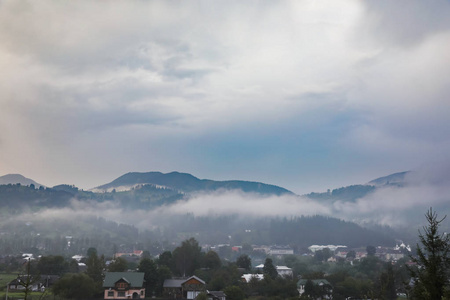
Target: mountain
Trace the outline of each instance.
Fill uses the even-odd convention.
[[[367,183],[369,185],[375,186],[377,187],[381,186],[390,185],[402,186],[405,182],[405,176],[411,172],[409,171],[404,171],[406,172],[402,172],[396,173],[386,176],[375,179]]]
[[[352,185],[335,189],[331,191],[326,192],[322,193],[317,193],[313,192],[309,194],[304,195],[311,199],[318,200],[334,202],[335,201],[354,202],[358,199],[362,198],[374,192],[378,189],[389,186],[398,187],[403,187],[406,183],[405,176],[411,172],[409,170],[404,172],[400,172],[377,178],[372,180],[365,184],[360,184]]]
[[[138,172],[131,172],[121,176],[110,183],[92,189],[93,192],[101,192],[124,191],[133,189],[140,185],[152,185],[161,188],[167,188],[179,191],[183,193],[187,193],[205,191],[213,191],[223,189],[233,190],[238,189],[247,192],[252,192],[262,194],[275,194],[273,195],[294,194],[290,191],[278,186],[256,182],[235,180],[225,181],[217,181],[206,179],[200,179],[190,174],[185,173],[173,172],[169,173],[153,172],[142,173]]]
[[[44,186],[40,184],[31,179],[27,178],[22,175],[18,174],[6,174],[8,175],[0,176],[0,185],[15,184],[19,183],[22,185],[29,186],[30,184],[34,184],[37,188],[40,186]]]

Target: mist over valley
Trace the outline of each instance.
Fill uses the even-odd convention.
[[[38,186],[24,177],[1,176],[2,183],[0,187],[0,203],[2,207],[0,228],[3,251],[12,251],[7,241],[18,235],[28,240],[25,249],[14,249],[21,251],[31,248],[47,248],[52,253],[65,250],[75,254],[83,250],[79,241],[86,239],[106,253],[112,253],[114,246],[145,243],[156,255],[165,248],[170,249],[183,240],[194,236],[201,244],[239,246],[243,244],[258,245],[283,245],[295,247],[299,251],[313,245],[345,245],[351,247],[361,247],[369,245],[392,246],[400,241],[412,244],[417,242],[417,229],[423,225],[423,214],[431,206],[444,216],[449,210],[448,170],[444,165],[431,171],[425,168],[407,172],[397,173],[378,178],[364,184],[356,184],[331,190],[300,195],[278,186],[256,182],[234,180],[228,181],[201,180],[187,173],[135,172],[125,174],[109,183],[87,190],[64,184],[51,187]],[[71,249],[61,245],[55,248],[42,247],[45,240],[64,239],[68,236],[72,239]],[[446,221],[444,231],[449,227]]]

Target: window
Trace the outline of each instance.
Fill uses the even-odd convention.
[[[118,292],[118,297],[125,297],[125,292],[121,291],[122,292]]]
[[[124,289],[128,287],[126,286],[128,286],[126,282],[120,282],[116,284],[116,288],[119,289]]]
[[[114,291],[108,291],[107,296],[108,297],[114,297]]]
[[[187,294],[187,299],[195,299],[198,295],[199,293],[200,295],[200,291],[188,291]]]

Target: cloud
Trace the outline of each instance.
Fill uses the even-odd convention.
[[[324,4],[317,1],[287,2],[280,3],[228,1],[211,3],[203,1],[175,5],[169,2],[120,2],[96,3],[81,1],[71,3],[2,1],[0,13],[0,67],[7,72],[0,73],[0,173],[24,173],[49,186],[64,182],[90,188],[129,171],[186,171],[203,177],[260,180],[303,192],[354,183],[363,173],[367,180],[376,173],[411,169],[411,165],[438,156],[445,159],[450,149],[448,130],[449,59],[447,53],[449,43],[448,2],[440,1],[425,5],[417,1],[407,3],[342,1]]]
[[[333,213],[342,218],[353,221],[374,223],[398,227],[410,226],[414,228],[424,222],[423,214],[432,206],[442,217],[450,213],[450,209],[448,205],[448,200],[450,196],[450,165],[446,162],[425,165],[411,172],[406,175],[404,185],[400,187],[392,186],[380,187],[373,192],[362,198],[358,199],[354,202],[348,202],[338,201],[333,204]]]
[[[414,229],[420,227],[424,222],[424,213],[431,207],[442,216],[450,214],[448,199],[450,195],[450,165],[446,162],[425,165],[412,171],[406,175],[403,186],[382,186],[366,196],[353,201],[342,201],[314,200],[304,196],[289,195],[275,196],[268,196],[244,192],[237,190],[220,190],[213,192],[192,194],[179,201],[150,210],[124,210],[117,204],[106,202],[91,202],[72,200],[71,205],[65,208],[45,209],[38,212],[27,212],[13,217],[15,221],[24,222],[30,222],[54,220],[74,220],[92,217],[100,217],[120,223],[132,224],[141,230],[152,229],[166,225],[178,216],[193,215],[197,217],[209,217],[232,216],[245,220],[250,219],[320,215],[337,218],[362,224],[368,224],[387,225],[397,229]]]
[[[393,2],[392,1],[363,1],[366,10],[365,21],[366,25],[365,29],[368,30],[369,35],[398,46],[405,47],[411,47],[422,42],[431,36],[447,30],[450,26],[450,22],[447,16],[450,11],[450,6],[448,2],[444,0],[436,1],[431,5],[418,1],[399,1]]]

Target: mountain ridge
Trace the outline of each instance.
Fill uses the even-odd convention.
[[[165,173],[154,171],[152,172],[129,172],[117,178],[111,182],[91,189],[91,191],[100,192],[106,192],[112,189],[126,186],[133,187],[138,184],[152,184],[157,186],[166,187],[183,192],[213,191],[221,189],[239,189],[245,192],[254,192],[262,194],[273,194],[277,195],[290,194],[294,195],[294,193],[284,188],[274,185],[251,181],[236,180],[218,181],[207,179],[200,179],[188,173],[175,172]]]
[[[34,183],[35,187],[43,186],[45,185],[40,184],[35,181],[20,174],[5,174],[7,175],[0,176],[0,185],[11,184],[15,184],[19,183],[22,185],[30,186],[29,185]]]

